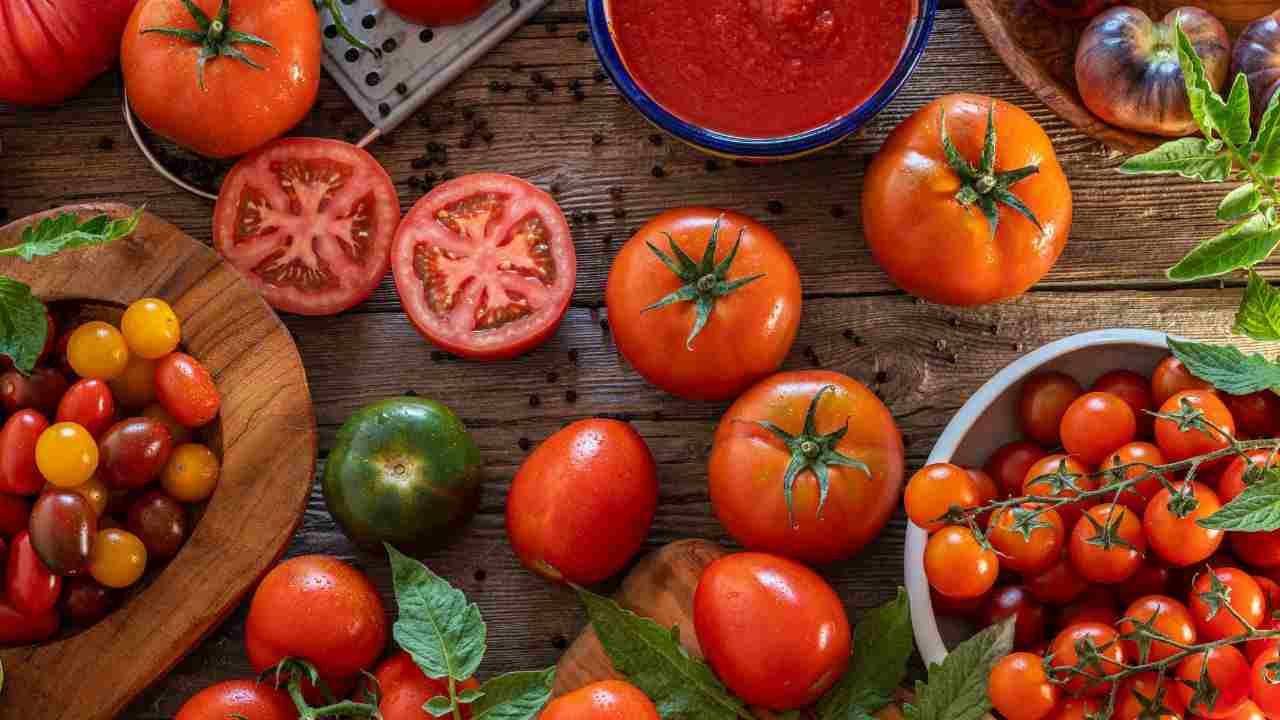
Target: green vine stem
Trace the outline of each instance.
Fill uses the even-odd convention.
[[[336,700],[311,663],[295,658],[286,658],[263,674],[273,675],[276,688],[280,688],[282,681],[298,712],[300,720],[320,720],[324,718],[363,718],[382,719],[379,709],[379,692],[376,680],[366,673],[369,684],[365,686],[364,695],[368,703],[351,700]],[[323,693],[326,704],[319,707],[311,707],[302,690],[303,682],[309,682]]]

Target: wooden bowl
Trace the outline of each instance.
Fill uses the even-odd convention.
[[[1077,90],[1074,73],[1075,52],[1080,36],[1089,21],[1067,21],[1050,16],[1032,0],[964,0],[993,48],[1014,75],[1056,113],[1087,135],[1122,153],[1133,153],[1146,151],[1170,139],[1128,130],[1111,125],[1095,115],[1086,107]],[[1280,0],[1135,0],[1121,3],[1141,8],[1157,20],[1173,8],[1191,5],[1200,7],[1217,16],[1234,36],[1248,23],[1280,8]]]
[[[28,263],[0,257],[0,274],[25,282],[45,301],[84,300],[122,306],[147,295],[168,300],[182,320],[184,347],[211,371],[222,396],[220,427],[213,432],[222,439],[222,472],[218,487],[187,543],[151,583],[98,624],[71,638],[40,645],[0,651],[5,673],[0,720],[107,720],[116,716],[128,702],[166,672],[222,621],[281,554],[299,524],[313,481],[317,449],[315,422],[305,372],[290,334],[266,303],[215,253],[165,221],[147,213],[133,236],[101,247],[76,250]],[[119,205],[81,205],[43,213],[0,228],[0,247],[14,244],[30,221],[70,210],[86,217],[102,213],[125,217],[133,209]]]

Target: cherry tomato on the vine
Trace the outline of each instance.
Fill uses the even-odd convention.
[[[1119,448],[1105,459],[1099,469],[1110,470],[1121,479],[1137,481],[1119,496],[1119,502],[1125,505],[1139,515],[1143,514],[1150,500],[1164,486],[1160,474],[1150,472],[1149,467],[1164,465],[1166,461],[1162,452],[1153,444],[1139,441],[1129,443]],[[1107,483],[1115,481],[1108,478]]]
[[[1273,438],[1280,434],[1280,397],[1273,391],[1269,389],[1243,396],[1227,395],[1224,400],[1236,423],[1241,434],[1256,438]]]
[[[1104,584],[1113,584],[1123,582],[1133,575],[1141,564],[1147,543],[1142,528],[1142,523],[1138,516],[1123,505],[1107,504],[1096,506],[1087,511],[1077,523],[1071,535],[1069,550],[1072,563],[1078,573],[1089,581]]]
[[[1100,660],[1080,673],[1070,673],[1060,670],[1054,673],[1055,679],[1063,680],[1062,689],[1069,694],[1099,697],[1110,691],[1110,684],[1093,682],[1095,679],[1114,674],[1122,669],[1120,665],[1128,660],[1119,642],[1116,630],[1106,625],[1095,623],[1081,623],[1067,627],[1055,638],[1050,647],[1052,665],[1055,669],[1076,667],[1080,662],[1078,648],[1091,643]]]
[[[1228,601],[1232,610],[1252,626],[1256,627],[1262,623],[1266,612],[1266,599],[1260,586],[1248,573],[1233,567],[1219,567],[1201,573],[1193,584],[1188,607],[1195,621],[1201,641],[1215,641],[1244,634],[1247,630],[1226,606]]]
[[[1103,392],[1090,392],[1079,397],[1069,405],[1062,418],[1060,434],[1062,443],[1068,454],[1074,455],[1090,466],[1099,465],[1112,453],[1135,439],[1137,431],[1136,417],[1128,404],[1118,396]]]
[[[1134,634],[1135,622],[1149,623],[1152,630],[1182,646],[1196,644],[1197,634],[1191,613],[1184,604],[1171,597],[1159,595],[1150,595],[1137,600],[1129,606],[1119,627],[1122,637]],[[1123,639],[1121,642],[1130,661],[1143,663],[1159,661],[1178,653],[1181,648],[1159,640],[1150,641],[1145,657],[1134,639]]]
[[[962,599],[978,597],[986,593],[994,584],[998,576],[1000,563],[994,550],[983,547],[970,529],[959,526],[947,526],[931,536],[924,552],[924,565],[931,586],[940,593],[949,597]]]
[[[1280,673],[1277,669],[1280,664],[1280,651],[1273,647],[1260,655],[1253,663],[1250,675],[1251,689],[1251,697],[1265,715],[1269,717],[1280,717]]]
[[[1189,390],[1172,395],[1160,408],[1160,414],[1184,419],[1176,420],[1160,417],[1155,422],[1155,432],[1156,442],[1169,462],[1177,462],[1224,449],[1229,445],[1229,438],[1235,437],[1235,424],[1230,412],[1214,392],[1209,390]],[[1189,425],[1183,430],[1181,425]]]
[[[1052,713],[1057,704],[1059,692],[1058,686],[1049,681],[1040,656],[1025,652],[1016,652],[1001,658],[991,670],[988,685],[988,691],[993,707],[1007,720],[1042,720]]]
[[[924,467],[913,475],[905,488],[904,503],[908,517],[917,525],[928,532],[934,532],[945,526],[944,517],[950,510],[977,507],[981,501],[978,488],[973,476],[963,469],[950,463],[938,463]]]
[[[1029,496],[1074,498],[1086,491],[1092,491],[1099,487],[1098,479],[1091,476],[1090,469],[1076,457],[1062,454],[1054,454],[1042,458],[1030,467],[1024,480],[1022,494]],[[1087,500],[1058,505],[1054,508],[1061,517],[1067,529],[1074,528],[1084,511],[1095,504],[1097,500]]]
[[[1232,645],[1213,648],[1204,653],[1196,653],[1179,663],[1176,671],[1178,696],[1189,710],[1199,716],[1213,720],[1227,719],[1241,710],[1250,699],[1250,684],[1251,668],[1243,654]],[[1202,674],[1212,687],[1213,693],[1197,693],[1194,688],[1202,682]],[[1203,669],[1207,662],[1207,674]],[[1213,702],[1205,702],[1211,696]]]
[[[426,720],[429,716],[422,708],[432,697],[448,695],[448,680],[428,678],[408,653],[400,651],[379,664],[374,674],[381,694],[379,710],[384,720]],[[479,684],[474,677],[455,685],[458,692],[479,689]],[[468,720],[472,717],[470,706],[460,703],[461,717]]]
[[[1183,482],[1174,486],[1175,493],[1164,487],[1152,499],[1143,515],[1143,526],[1150,548],[1164,561],[1175,567],[1183,567],[1198,564],[1212,556],[1219,548],[1224,538],[1223,530],[1205,528],[1198,523],[1215,513],[1222,507],[1217,496],[1208,486],[1193,481],[1189,490]]]
[[[1217,485],[1219,499],[1223,503],[1228,503],[1240,494],[1250,484],[1260,479],[1264,470],[1280,463],[1280,453],[1274,453],[1268,449],[1246,451],[1244,455],[1233,458],[1219,477]]]
[[[1130,676],[1121,682],[1116,709],[1113,720],[1181,720],[1186,707],[1175,690],[1176,680],[1153,672],[1141,672]]]
[[[1025,573],[1038,573],[1048,569],[1061,559],[1066,538],[1065,526],[1059,514],[1054,509],[1043,509],[1029,503],[1018,506],[1003,508],[993,513],[988,528],[988,538],[991,544],[1000,555],[1002,567]]]

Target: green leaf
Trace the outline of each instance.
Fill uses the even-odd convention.
[[[1238,147],[1249,142],[1251,135],[1250,121],[1251,117],[1250,99],[1247,79],[1242,71],[1236,77],[1227,100],[1224,104],[1215,94],[1207,96],[1207,107],[1220,134],[1225,140]]]
[[[1240,532],[1268,532],[1280,530],[1280,481],[1268,474],[1268,479],[1248,486],[1235,498],[1209,517],[1199,520],[1198,524],[1206,528]]]
[[[1120,166],[1119,171],[1128,174],[1177,174],[1183,177],[1209,182],[1220,182],[1226,180],[1230,173],[1232,164],[1229,152],[1224,148],[1215,149],[1203,138],[1184,138],[1164,143],[1152,151],[1129,158]]]
[[[8,248],[0,249],[0,256],[16,256],[29,263],[35,258],[53,255],[64,250],[87,246],[104,244],[128,236],[135,231],[145,208],[140,208],[127,218],[113,219],[106,215],[99,215],[80,224],[74,213],[64,213],[54,217],[44,219],[24,229],[19,244]]]
[[[1205,241],[1167,271],[1167,276],[1172,280],[1187,281],[1208,278],[1243,268],[1248,268],[1266,259],[1280,242],[1280,230],[1271,226],[1263,214],[1255,214],[1243,222],[1211,239]]]
[[[30,373],[46,343],[48,331],[47,311],[43,303],[33,295],[30,286],[0,275],[0,354],[9,357],[20,372]]]
[[[913,651],[913,638],[907,594],[899,587],[896,599],[869,612],[855,628],[853,645],[854,650],[849,669],[841,679],[819,702],[817,707],[819,720],[860,720],[879,710],[891,702],[894,692],[906,677],[908,661]]]
[[[1224,197],[1217,210],[1217,218],[1224,221],[1236,220],[1257,210],[1261,202],[1261,194],[1253,183],[1246,183],[1234,189]]]
[[[481,689],[482,696],[470,707],[472,720],[534,720],[550,699],[555,680],[556,668],[540,671],[513,672],[490,679]]]
[[[1015,618],[1011,617],[998,624],[989,627],[961,644],[940,664],[929,667],[928,683],[916,682],[916,704],[903,707],[906,720],[980,720],[992,708],[987,689],[988,678],[995,663],[1012,650]]]
[[[443,717],[451,713],[454,707],[454,703],[447,696],[439,695],[431,698],[423,705],[422,709],[433,717]]]
[[[1254,143],[1253,150],[1258,156],[1256,166],[1261,173],[1268,177],[1274,177],[1280,174],[1280,125],[1280,93],[1273,93],[1262,116]]]
[[[464,594],[431,571],[419,561],[404,555],[388,544],[386,548],[390,559],[399,615],[393,627],[394,638],[403,650],[409,653],[427,676],[434,679],[452,678],[460,682],[474,676],[486,651],[486,628],[477,605],[469,602]]]
[[[1255,272],[1250,271],[1248,283],[1237,315],[1233,332],[1259,341],[1280,341],[1280,291],[1271,286],[1267,281]]]
[[[1246,355],[1234,347],[1213,345],[1177,340],[1170,338],[1168,344],[1171,351],[1193,375],[1210,383],[1223,392],[1233,395],[1246,395],[1266,389],[1280,389],[1280,365],[1257,354]]]
[[[696,718],[706,720],[751,719],[742,702],[728,692],[705,663],[691,657],[680,643],[677,629],[666,630],[653,621],[621,608],[616,602],[579,588],[578,592],[595,632],[617,671],[621,673],[653,700],[663,718]]]
[[[1175,21],[1177,40],[1177,50],[1192,116],[1206,139],[1212,139],[1215,126],[1214,119],[1207,107],[1211,99],[1215,99],[1219,105],[1222,101],[1213,88],[1206,76],[1203,64],[1189,38],[1182,29],[1180,21]]]

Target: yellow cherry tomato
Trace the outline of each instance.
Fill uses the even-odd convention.
[[[90,480],[97,468],[99,460],[99,449],[93,438],[83,426],[72,422],[62,422],[49,427],[40,434],[36,446],[36,461],[38,470],[48,482],[65,489],[76,488]]]
[[[182,445],[174,449],[161,477],[161,484],[166,493],[180,502],[200,502],[211,496],[216,486],[220,469],[219,461],[215,454],[204,445],[191,443]]]
[[[145,546],[137,536],[127,531],[113,528],[99,531],[95,537],[91,548],[89,570],[91,575],[98,583],[109,588],[124,588],[134,584],[140,579],[146,569],[147,555]]]
[[[128,307],[121,320],[121,329],[131,352],[144,358],[153,360],[158,359],[176,350],[181,340],[180,324],[177,316],[172,309],[165,301],[153,298],[145,298],[135,302]]]
[[[155,373],[156,361],[131,354],[128,364],[122,374],[108,382],[113,398],[120,407],[135,410],[143,409],[155,401]]]
[[[176,446],[188,443],[192,438],[193,434],[191,429],[181,424],[159,403],[153,403],[145,408],[142,413],[143,417],[155,420],[165,426],[170,432],[172,444]]]
[[[92,321],[82,325],[74,331],[68,341],[67,354],[68,362],[77,375],[85,379],[111,380],[121,375],[128,364],[130,353],[124,337],[114,326],[102,321]]]

